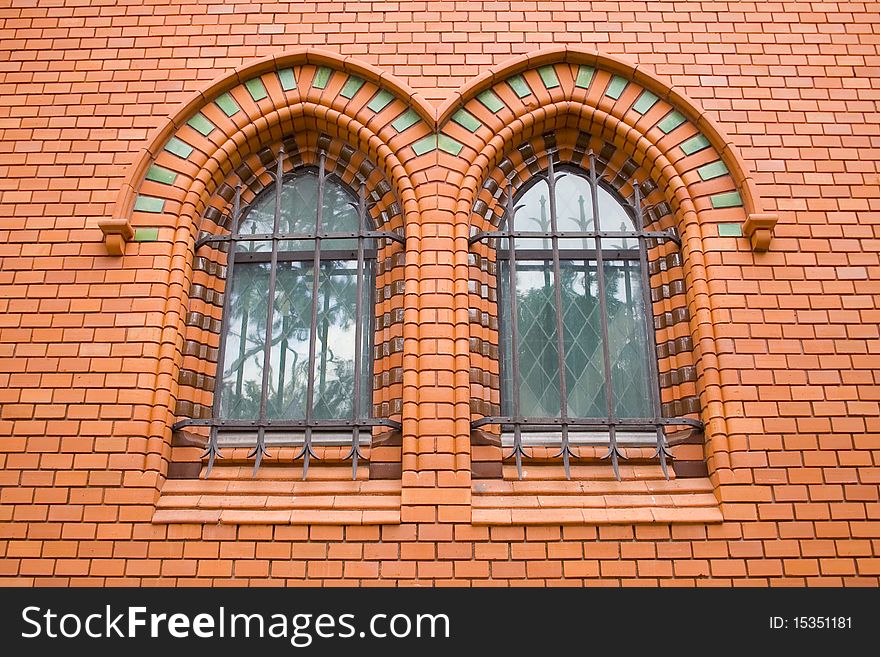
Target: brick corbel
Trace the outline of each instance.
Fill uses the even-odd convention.
[[[763,214],[751,213],[747,218],[743,225],[743,232],[750,240],[752,247],[755,251],[763,252],[768,250],[773,234],[773,230],[778,220],[778,215],[774,214]]]
[[[109,255],[118,256],[123,255],[125,243],[133,239],[134,235],[134,231],[130,223],[127,219],[115,218],[100,222],[99,226],[103,233],[105,246]]]

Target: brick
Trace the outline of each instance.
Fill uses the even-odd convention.
[[[740,12],[735,30],[727,17],[679,2],[675,10],[619,20],[565,11],[542,23],[517,20],[491,3],[423,17],[354,6],[343,17],[297,6],[282,14],[258,5],[248,16],[248,28],[195,55],[179,44],[216,37],[216,22],[159,14],[149,17],[153,31],[89,49],[75,26],[23,11],[0,50],[11,71],[0,107],[5,142],[0,158],[0,531],[1,582],[34,585],[424,585],[877,586],[880,543],[880,392],[877,385],[878,178],[864,94],[828,91],[877,87],[878,74],[863,53],[870,8],[793,2],[781,13]],[[307,158],[317,140],[316,131],[340,136],[327,150],[330,161],[369,162],[390,185],[379,206],[397,202],[387,227],[406,232],[406,247],[383,245],[377,265],[376,344],[385,354],[375,360],[377,414],[403,422],[404,435],[372,449],[355,482],[343,448],[320,446],[306,482],[290,448],[269,449],[274,455],[254,478],[244,450],[227,449],[209,479],[165,479],[167,473],[197,472],[201,448],[174,443],[161,409],[211,412],[214,359],[197,351],[217,348],[224,283],[179,238],[191,227],[181,211],[194,177],[217,163],[217,178],[193,210],[200,229],[213,230],[206,202],[220,208],[243,175],[266,181],[264,148],[290,133]],[[549,449],[535,448],[522,483],[498,446],[472,443],[470,419],[499,412],[498,287],[487,244],[468,245],[469,229],[490,229],[473,200],[495,201],[485,180],[505,181],[508,174],[470,165],[507,158],[516,172],[546,166],[545,134],[555,135],[560,156],[571,160],[581,128],[613,186],[630,199],[632,177],[643,181],[650,216],[689,194],[696,214],[658,216],[657,228],[681,230],[689,257],[679,261],[666,255],[652,277],[663,399],[671,411],[699,397],[710,420],[704,441],[674,445],[675,475],[668,483],[636,448],[617,482],[600,449],[574,464],[570,482]],[[326,113],[284,121],[270,136],[254,135],[228,160],[216,150],[238,130],[290,105],[294,92],[320,108],[332,105],[347,118],[335,125]],[[357,80],[329,55],[306,65],[264,37],[296,32],[294,42],[371,64]],[[598,40],[644,73],[638,80],[575,54]],[[567,114],[563,131],[541,107],[572,99],[603,111],[602,125]],[[211,86],[204,82],[271,53],[279,70]],[[121,256],[108,256],[100,224],[115,217],[134,234]],[[779,216],[768,251],[755,252],[746,233],[763,213]],[[85,65],[58,83],[31,61],[37,49],[43,58]],[[549,32],[572,63],[528,60]],[[818,54],[803,32],[816,25],[835,28],[835,47]],[[726,42],[723,58],[708,40],[692,39],[694,25]],[[436,130],[430,117],[451,97],[450,120]],[[129,16],[102,17],[110,33],[129,28]],[[663,85],[696,99],[690,112]],[[181,52],[148,59],[166,40]],[[711,124],[733,137],[733,144],[716,143]],[[72,16],[97,12],[99,4],[84,1]],[[149,128],[174,123],[156,144]],[[509,141],[496,152],[489,142],[503,131]],[[437,53],[424,44],[440,35],[446,40]],[[666,189],[671,170],[684,187]],[[130,72],[147,66],[150,76],[135,80]],[[393,78],[416,92],[397,94]],[[183,98],[199,98],[178,117]],[[653,74],[658,87],[639,84]]]

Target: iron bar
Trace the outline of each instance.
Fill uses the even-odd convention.
[[[563,421],[568,418],[568,399],[566,361],[564,334],[564,323],[562,303],[562,279],[559,252],[556,198],[556,176],[551,155],[548,165],[548,179],[550,224],[552,236],[551,242],[554,282],[554,298],[556,329],[557,359],[559,374],[559,385],[560,417]],[[568,433],[568,424],[563,422],[561,427],[562,435],[560,452],[556,456],[562,455],[566,479],[570,479],[570,459],[573,455],[570,447]],[[602,256],[597,256],[600,263]]]
[[[508,189],[506,207],[506,234],[508,241],[507,259],[508,263],[508,284],[510,300],[511,364],[511,391],[514,418],[521,419],[520,381],[518,332],[518,314],[516,290],[517,265],[516,260],[516,250],[513,238],[516,208],[514,202],[512,184],[508,184]],[[514,440],[513,451],[504,459],[515,458],[519,480],[523,478],[522,463],[523,456],[527,456],[524,451],[520,427],[518,423],[514,426]]]
[[[197,419],[187,418],[172,425],[172,430],[176,431],[188,427],[204,426],[221,428],[230,431],[253,430],[262,427],[273,430],[304,429],[309,426],[315,429],[350,429],[356,426],[362,430],[377,426],[382,426],[394,429],[401,429],[401,423],[385,418],[362,418],[358,420],[313,420],[309,423],[305,420],[266,420],[263,424],[256,420],[234,420],[218,418],[207,419]]]
[[[517,238],[550,238],[557,237],[563,239],[597,238],[608,239],[621,239],[647,237],[662,240],[669,240],[679,246],[681,245],[680,237],[673,230],[658,231],[554,231],[514,231],[513,236]],[[488,238],[502,238],[507,237],[506,231],[479,231],[470,237],[468,241],[470,245]]]
[[[638,262],[639,256],[637,249],[618,250],[612,249],[605,249],[603,252],[603,259],[617,261],[627,261]],[[594,249],[585,250],[581,249],[573,250],[562,249],[559,253],[560,260],[592,261],[596,259],[596,253]],[[545,260],[547,256],[546,250],[534,249],[517,249],[518,258],[525,261],[538,260]],[[497,249],[496,253],[501,260],[507,259],[507,249]]]
[[[278,262],[309,262],[313,260],[313,251],[282,251],[278,250]],[[354,260],[357,256],[357,249],[352,249],[330,250],[322,249],[322,258],[325,260]],[[271,252],[247,252],[245,253],[239,253],[238,262],[256,263],[267,262],[271,261]],[[376,250],[371,250],[365,253],[365,257],[370,257],[375,258],[376,254]]]
[[[365,183],[360,184],[357,207],[358,219],[357,277],[356,282],[355,317],[355,345],[354,364],[353,401],[352,414],[355,420],[361,420],[361,381],[363,326],[363,305],[362,300],[363,294],[364,264],[364,244],[363,235],[365,231],[366,201]],[[352,447],[345,459],[352,459],[352,479],[356,481],[358,462],[359,458],[363,458],[359,448],[360,427],[355,425],[352,436]]]
[[[605,380],[605,396],[607,416],[610,420],[616,419],[616,413],[613,389],[612,372],[606,291],[606,285],[602,247],[602,236],[596,235],[596,259],[598,290],[601,324],[603,365]],[[589,154],[590,170],[590,187],[593,215],[596,226],[601,227],[601,219],[599,215],[599,204],[598,199],[599,189],[596,171],[594,154],[591,150]],[[603,458],[610,458],[616,478],[620,481],[619,464],[619,458],[625,458],[618,448],[616,437],[616,425],[612,424],[609,428],[609,451]]]
[[[221,412],[223,371],[225,358],[225,352],[228,332],[224,330],[221,334],[218,349],[215,378],[215,390],[212,407],[212,417],[219,417]],[[233,238],[229,243],[227,256],[226,279],[223,300],[223,317],[228,318],[231,304],[236,242]],[[208,462],[206,470],[206,477],[209,475],[217,458],[223,458],[218,445],[217,427],[212,427],[210,431],[208,445],[201,458],[208,457]],[[230,230],[230,236],[234,238],[238,234],[241,209],[241,185],[236,186]]]
[[[657,418],[656,420],[649,418],[618,419],[578,418],[568,418],[564,420],[557,417],[541,417],[519,418],[511,416],[488,416],[471,421],[471,428],[477,428],[481,426],[498,424],[507,427],[513,427],[517,425],[533,427],[551,427],[560,426],[564,423],[570,426],[587,428],[604,429],[612,426],[621,428],[653,430],[658,426],[687,426],[702,430],[704,426],[701,421],[690,418]]]
[[[270,369],[274,311],[277,277],[278,240],[272,240],[268,288],[267,309],[267,317],[265,335],[259,418],[261,425],[258,430],[257,443],[248,457],[255,457],[255,463],[253,473],[255,477],[263,458],[269,456],[265,442],[265,433],[263,424],[267,418],[267,409],[270,384]],[[281,182],[284,152],[282,147],[279,153],[274,177],[275,187],[275,200],[273,218],[273,233],[278,233],[280,229],[281,209]]]
[[[268,233],[254,233],[247,235],[239,236],[235,241],[244,242],[250,242],[276,240],[302,240],[329,239],[345,239],[355,238],[360,236],[357,232],[346,231],[342,232],[320,232],[300,233],[290,232]],[[404,244],[405,239],[393,231],[364,231],[363,237],[384,238]],[[195,244],[195,250],[209,243],[223,243],[231,241],[230,236],[217,236],[211,235],[198,239]]]
[[[301,451],[294,457],[294,461],[303,457],[303,481],[307,476],[310,458],[318,458],[313,451],[311,443],[312,435],[312,427],[315,380],[318,299],[321,267],[321,232],[323,216],[324,189],[325,177],[325,161],[326,155],[322,152],[319,157],[315,239],[315,246],[312,273],[313,277],[312,300],[310,323],[307,393],[305,413],[307,422],[304,437],[304,441]]]

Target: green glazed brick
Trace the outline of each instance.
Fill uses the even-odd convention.
[[[392,127],[399,133],[404,131],[418,122],[419,118],[418,114],[412,109],[408,109],[408,110],[396,118],[392,123]]]
[[[470,132],[475,132],[482,124],[477,118],[464,109],[460,109],[451,116],[452,120]]]
[[[164,149],[173,154],[183,159],[187,159],[193,152],[193,147],[176,137],[171,137],[165,145]]]
[[[281,86],[284,91],[288,91],[296,88],[297,84],[293,69],[289,68],[278,71],[278,75]]]
[[[218,97],[215,102],[220,109],[229,117],[231,117],[240,111],[240,108],[232,97],[230,93],[227,92]]]
[[[444,134],[440,134],[438,137],[438,143],[439,149],[454,156],[458,156],[464,145]]]
[[[664,134],[668,134],[681,125],[686,121],[685,117],[677,111],[673,111],[668,114],[658,123],[658,127]]]
[[[704,165],[698,168],[698,174],[703,181],[710,180],[724,175],[728,173],[728,170],[725,164],[720,160]]]
[[[367,105],[368,109],[375,113],[382,111],[394,98],[392,94],[386,90],[380,90]]]
[[[134,206],[134,210],[137,211],[153,213],[163,213],[165,200],[160,198],[142,195],[138,195]]]
[[[331,69],[327,67],[319,67],[316,72],[312,84],[313,88],[324,89],[327,85],[332,73]]]
[[[153,242],[158,241],[158,228],[135,228],[133,241],[138,242]]]
[[[169,185],[173,184],[176,179],[177,173],[155,164],[152,164],[147,171],[145,178],[148,180],[159,183]]]
[[[504,103],[500,99],[495,92],[490,89],[478,94],[477,98],[481,104],[483,104],[491,113],[497,113],[505,107]]]
[[[416,155],[419,156],[423,155],[437,149],[438,145],[437,134],[431,134],[415,142],[412,147]]]
[[[613,76],[610,81],[606,90],[605,95],[614,99],[619,99],[628,83],[626,79],[620,76]]]
[[[706,137],[701,134],[698,134],[683,142],[680,146],[682,150],[686,155],[690,155],[706,148],[710,145]]]
[[[659,99],[656,95],[646,89],[639,97],[633,106],[633,110],[640,114],[644,115],[647,112],[654,106]]]
[[[719,209],[740,206],[742,205],[742,200],[738,191],[734,191],[730,192],[720,193],[710,197],[713,209]]]
[[[548,89],[556,88],[560,86],[559,80],[554,67],[552,66],[539,67],[538,72],[544,85]]]
[[[576,87],[585,89],[589,88],[593,78],[595,70],[593,67],[585,66],[579,66],[575,84]]]
[[[523,98],[531,94],[532,92],[525,79],[519,74],[508,79],[507,83],[519,98]]]
[[[365,80],[351,75],[344,84],[341,90],[340,95],[350,100],[361,88],[364,84]]]
[[[186,123],[191,127],[196,130],[202,135],[207,137],[216,128],[200,111]]]
[[[254,101],[259,101],[265,99],[268,95],[265,86],[260,78],[254,78],[245,82],[246,89]]]
[[[718,235],[721,237],[740,237],[743,235],[742,230],[742,225],[739,223],[723,223],[718,225]]]

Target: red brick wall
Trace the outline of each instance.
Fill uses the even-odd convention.
[[[880,353],[878,299],[880,206],[878,88],[880,5],[860,3],[649,3],[515,3],[368,3],[283,5],[223,2],[210,5],[129,4],[84,6],[14,1],[0,12],[0,461],[0,574],[6,583],[55,584],[297,583],[576,584],[877,584],[880,576]],[[705,240],[706,259],[731,464],[721,472],[709,458],[714,493],[725,519],[724,524],[639,523],[489,527],[470,524],[471,483],[460,410],[469,404],[431,332],[463,330],[435,310],[403,328],[425,370],[404,377],[404,412],[420,418],[404,439],[402,522],[383,526],[153,523],[168,450],[150,436],[168,434],[166,416],[152,405],[164,382],[163,326],[172,270],[170,239],[140,245],[120,259],[106,256],[98,222],[110,217],[127,169],[167,117],[216,79],[258,58],[309,45],[350,57],[396,76],[436,106],[493,66],[543,47],[568,43],[622,57],[690,97],[728,136],[748,167],[766,211],[780,215],[770,252],[754,253],[745,241]],[[427,167],[412,179],[440,200],[422,211],[417,241],[427,250],[453,242],[454,181]],[[425,259],[416,281],[453,272]]]

